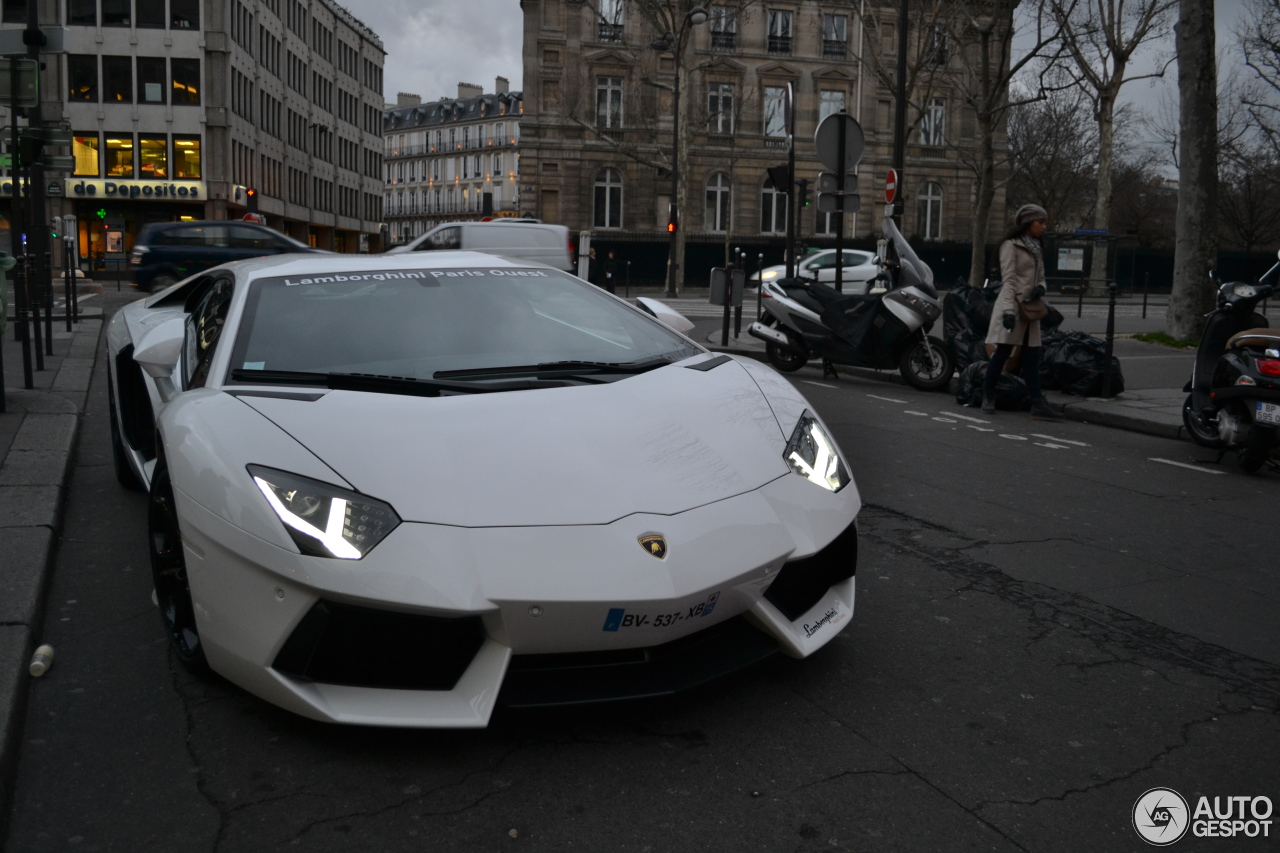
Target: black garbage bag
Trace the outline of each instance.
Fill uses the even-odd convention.
[[[948,291],[943,300],[944,337],[950,346],[952,357],[957,369],[962,370],[970,363],[987,360],[985,341],[995,300],[999,292],[999,285],[983,289],[970,286],[962,279]]]
[[[1105,342],[1082,332],[1064,332],[1052,330],[1042,333],[1041,384],[1045,388],[1077,396],[1094,397],[1103,396],[1103,385],[1106,362]],[[1124,380],[1119,359],[1112,355],[1109,395],[1114,396],[1124,391]]]
[[[1048,313],[1040,322],[1042,332],[1056,330],[1059,328],[1064,320],[1064,315],[1055,308],[1052,304],[1048,304]]]
[[[1027,409],[1030,405],[1030,400],[1025,383],[1021,377],[1002,370],[996,386],[995,399],[996,408],[1000,410],[1015,411]],[[984,381],[987,368],[987,362],[974,362],[966,367],[960,374],[956,400],[961,405],[971,407],[980,407],[982,403]]]

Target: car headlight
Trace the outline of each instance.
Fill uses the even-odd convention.
[[[778,271],[774,270],[765,270],[761,275],[762,280],[767,280],[775,278],[778,276]]]
[[[837,492],[849,483],[851,479],[831,439],[816,419],[806,412],[800,419],[784,451],[784,458],[792,471],[812,482],[833,492]]]
[[[250,464],[247,470],[302,553],[315,556],[359,560],[396,528],[401,520],[390,505],[354,492],[278,470]]]

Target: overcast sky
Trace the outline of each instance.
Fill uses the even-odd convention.
[[[400,91],[421,95],[425,101],[456,96],[459,80],[477,84],[492,93],[495,76],[507,76],[513,91],[522,88],[522,41],[523,15],[517,0],[346,0],[349,10],[381,36],[387,51],[384,95],[391,103]],[[1244,0],[1216,0],[1218,48],[1226,64],[1236,56],[1234,31],[1243,16]],[[1138,80],[1124,86],[1121,99],[1153,111],[1164,91],[1176,93],[1176,66],[1171,66],[1162,80]],[[1134,65],[1136,75],[1157,67],[1161,57],[1171,55],[1173,47],[1171,43],[1148,47]]]

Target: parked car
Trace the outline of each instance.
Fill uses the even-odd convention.
[[[130,260],[133,269],[135,282],[141,291],[161,290],[180,280],[208,268],[229,262],[267,255],[294,253],[328,253],[297,241],[267,227],[247,222],[229,221],[186,221],[150,224],[145,227],[135,243]]]
[[[779,652],[807,658],[851,625],[855,602],[859,490],[831,433],[798,389],[762,362],[712,353],[661,321],[577,278],[549,267],[469,252],[264,257],[219,267],[120,309],[107,328],[109,409],[115,472],[123,485],[148,489],[148,549],[158,608],[157,629],[189,670],[212,670],[269,702],[315,720],[380,726],[482,727],[495,706],[557,705],[660,695],[690,688]]]
[[[869,281],[881,271],[873,253],[860,250],[844,249],[843,292],[850,294],[867,293]],[[837,259],[835,249],[817,251],[801,259],[796,272],[801,277],[812,278],[829,285],[834,285]],[[758,287],[761,276],[767,281],[785,277],[787,268],[784,264],[767,267],[751,276],[748,287]]]
[[[390,249],[386,254],[397,254],[409,252],[451,250],[475,251],[543,264],[569,272],[574,272],[571,256],[569,230],[566,226],[515,220],[506,221],[445,223],[438,226],[407,244]]]

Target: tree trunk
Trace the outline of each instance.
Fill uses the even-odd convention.
[[[1217,95],[1214,18],[1214,0],[1180,0],[1176,39],[1180,101],[1180,144],[1179,181],[1173,285],[1166,320],[1168,334],[1177,339],[1192,340],[1200,335],[1203,314],[1212,309],[1215,292],[1207,273],[1216,263],[1217,154]]]
[[[1111,203],[1114,144],[1114,116],[1115,96],[1113,92],[1100,93],[1096,117],[1099,128],[1098,168],[1094,222],[1097,229],[1108,229]],[[1106,295],[1108,242],[1096,241],[1094,247],[1091,264],[1089,290],[1092,295]],[[1123,66],[1116,70],[1113,79],[1123,79]]]
[[[977,207],[972,224],[971,241],[971,263],[969,275],[970,285],[980,288],[985,278],[987,237],[989,229],[989,219],[995,193],[995,159],[993,137],[993,123],[990,119],[979,116],[980,148],[980,159],[978,172]]]

